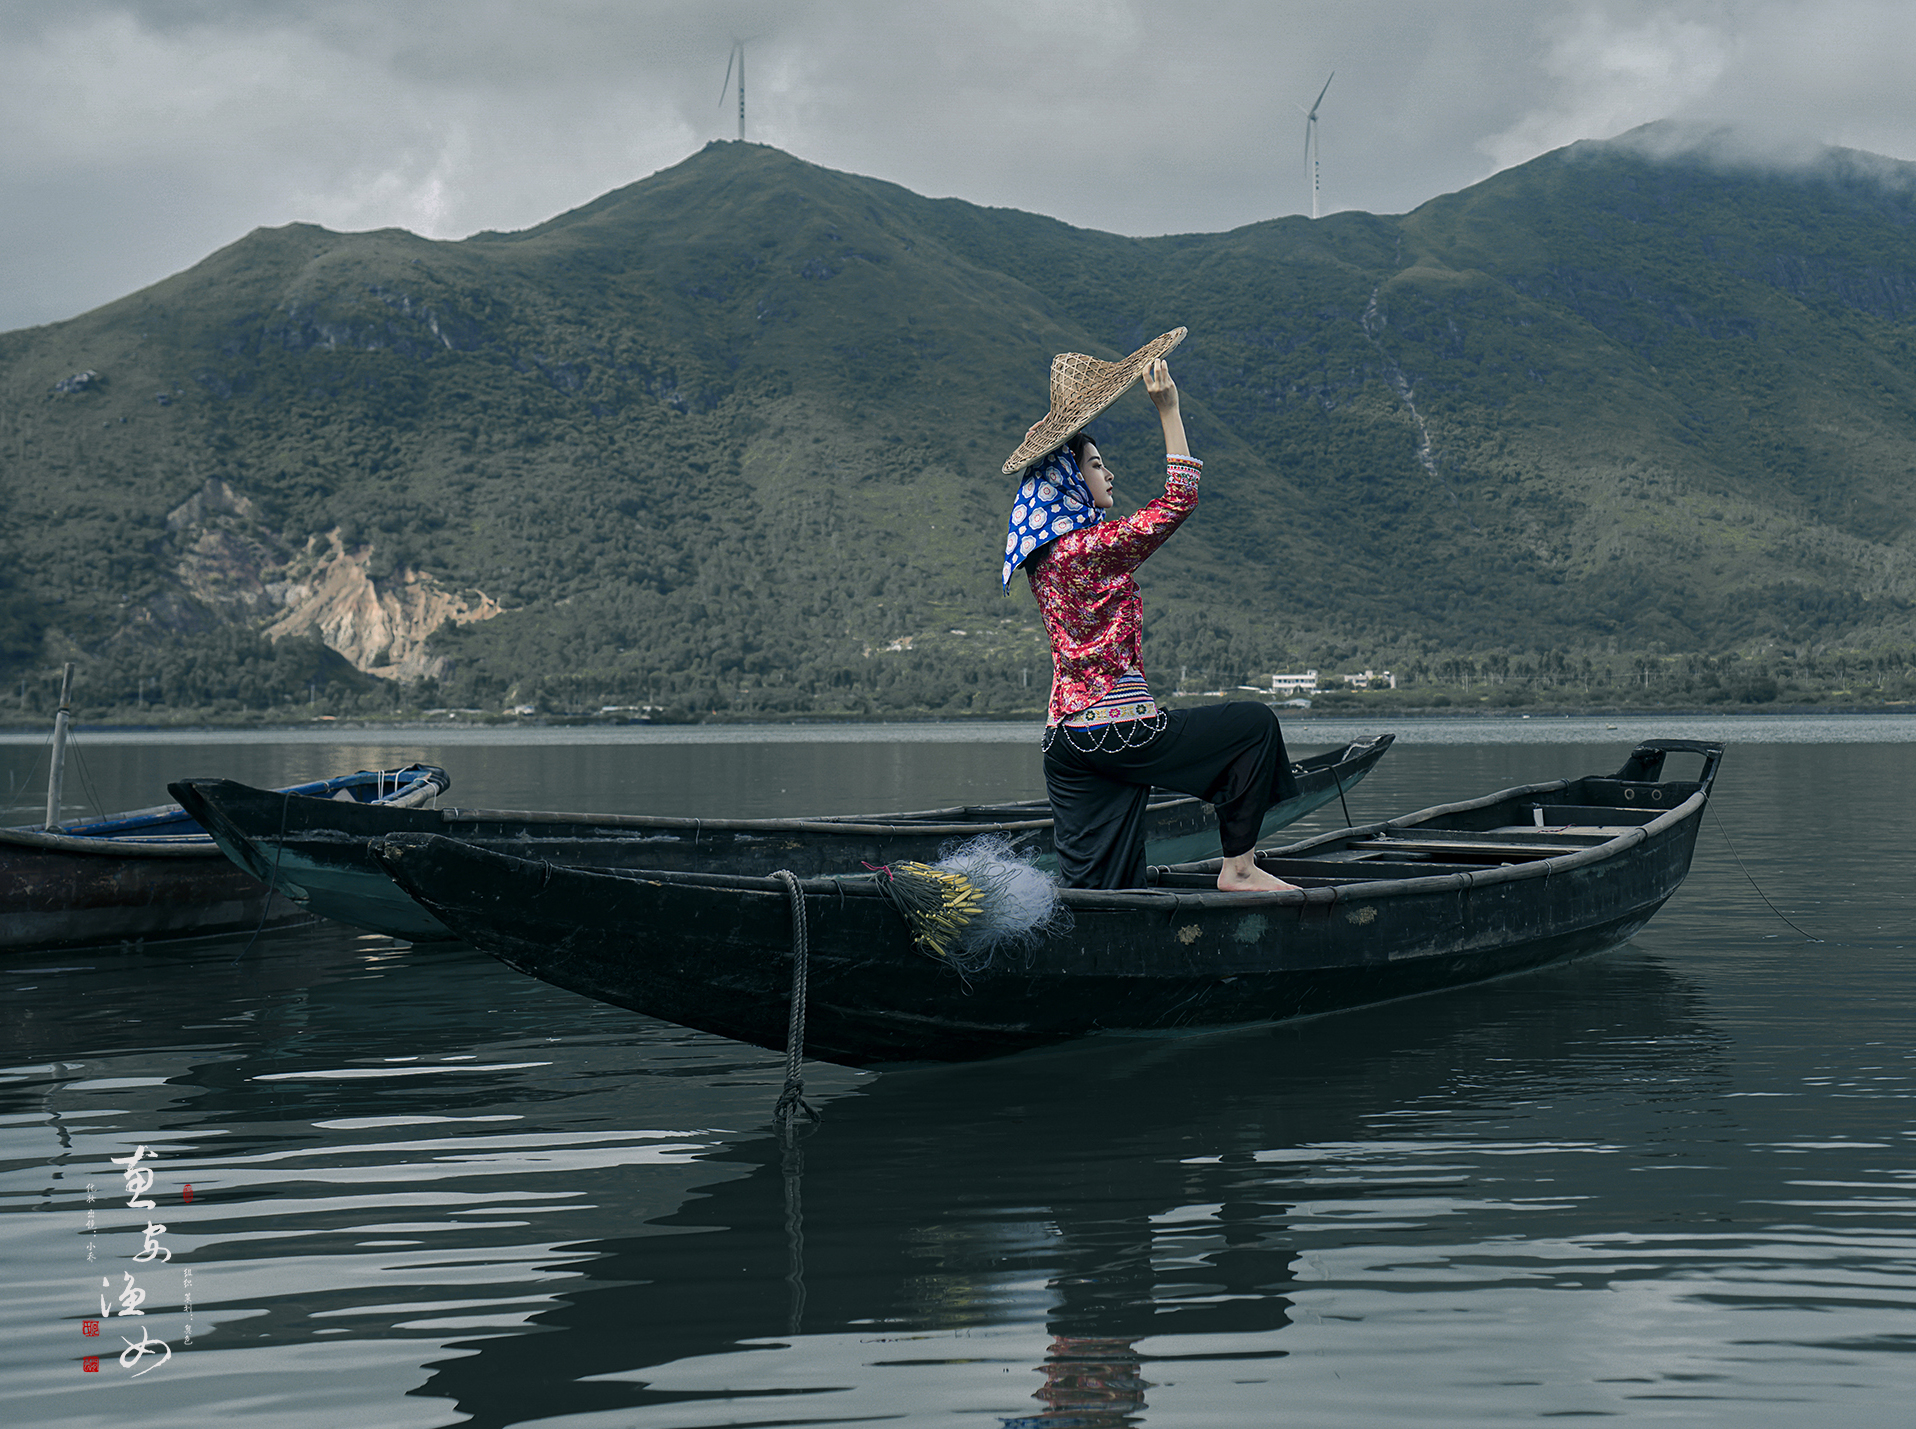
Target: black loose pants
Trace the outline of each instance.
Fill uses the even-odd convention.
[[[1162,732],[1129,748],[1085,749],[1072,744],[1073,737],[1089,745],[1100,732],[1066,727],[1056,728],[1044,758],[1047,789],[1055,823],[1054,841],[1065,887],[1114,889],[1143,887],[1146,872],[1144,812],[1153,787],[1195,796],[1212,804],[1218,815],[1221,851],[1228,858],[1254,847],[1265,813],[1272,805],[1299,793],[1277,717],[1268,706],[1247,701],[1168,712]],[[1116,724],[1104,742],[1115,744],[1130,728]]]

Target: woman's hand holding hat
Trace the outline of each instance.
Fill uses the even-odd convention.
[[[1143,383],[1153,403],[1161,413],[1168,409],[1175,411],[1178,407],[1178,393],[1166,361],[1160,358],[1150,363],[1143,372]]]
[[[1170,456],[1189,456],[1189,446],[1182,422],[1177,388],[1164,359],[1158,357],[1145,366],[1142,377],[1146,391],[1158,412],[1165,437],[1166,453]]]

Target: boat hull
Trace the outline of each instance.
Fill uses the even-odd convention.
[[[132,941],[228,933],[307,919],[311,915],[237,868],[209,844],[196,856],[154,856],[146,852],[121,853],[111,848],[80,850],[53,848],[20,842],[0,834],[0,952],[93,946]]]
[[[915,948],[908,927],[867,877],[803,881],[809,946],[806,1055],[852,1065],[972,1060],[1103,1032],[1153,1032],[1211,1028],[1332,1012],[1515,973],[1614,947],[1644,926],[1686,876],[1707,789],[1660,785],[1656,800],[1682,806],[1614,812],[1622,830],[1557,844],[1499,833],[1514,862],[1433,864],[1430,877],[1394,876],[1405,863],[1381,863],[1351,850],[1428,828],[1462,837],[1432,817],[1469,818],[1489,829],[1528,822],[1527,802],[1573,788],[1562,780],[1339,835],[1278,851],[1265,861],[1281,876],[1316,880],[1300,893],[1234,896],[1200,888],[1215,866],[1162,875],[1190,886],[1123,892],[1066,891],[1072,930],[966,977]],[[764,1047],[784,1048],[794,956],[794,921],[786,890],[773,879],[605,872],[511,858],[439,837],[390,837],[374,847],[395,880],[457,933],[519,971],[586,996]],[[1359,861],[1394,875],[1368,878]]]
[[[173,804],[45,829],[0,828],[0,952],[69,948],[232,933],[308,920],[313,915],[231,861],[188,812]],[[297,787],[331,796],[310,801],[344,807],[340,799],[419,799],[447,786],[444,772],[422,765],[396,771],[362,771]]]
[[[492,851],[568,866],[763,875],[782,869],[813,877],[909,860],[930,861],[952,840],[999,832],[1043,862],[1051,856],[1049,808],[1044,802],[838,819],[738,820],[382,808],[291,798],[228,781],[194,780],[170,787],[234,862],[311,912],[363,929],[413,941],[448,940],[458,935],[393,884],[369,849],[374,839],[400,834],[440,834]],[[1269,810],[1262,829],[1266,837],[1350,791],[1388,751],[1393,738],[1385,734],[1300,763],[1298,796]],[[1178,863],[1217,847],[1210,806],[1189,797],[1156,800],[1148,813],[1148,858],[1157,863]]]

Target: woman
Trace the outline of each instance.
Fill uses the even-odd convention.
[[[1190,455],[1174,382],[1163,358],[1185,335],[1180,327],[1116,364],[1067,353],[1053,359],[1052,411],[1034,426],[1003,469],[1026,467],[1006,537],[1003,583],[1022,564],[1050,634],[1055,671],[1044,742],[1045,771],[1062,878],[1067,887],[1136,888],[1145,881],[1143,815],[1153,786],[1193,795],[1215,805],[1224,860],[1216,884],[1222,891],[1277,891],[1294,887],[1257,867],[1252,852],[1266,809],[1297,792],[1278,722],[1267,705],[1243,702],[1176,711],[1159,710],[1141,671],[1141,596],[1132,572],[1173,533],[1195,506],[1202,463]],[[1128,519],[1107,521],[1115,482],[1103,455],[1082,427],[1141,376],[1160,417],[1168,457],[1165,492]]]

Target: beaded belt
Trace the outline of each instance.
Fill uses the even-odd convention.
[[[1115,704],[1098,704],[1060,720],[1061,725],[1079,728],[1098,728],[1109,724],[1157,718],[1160,711],[1153,698],[1147,697]]]

